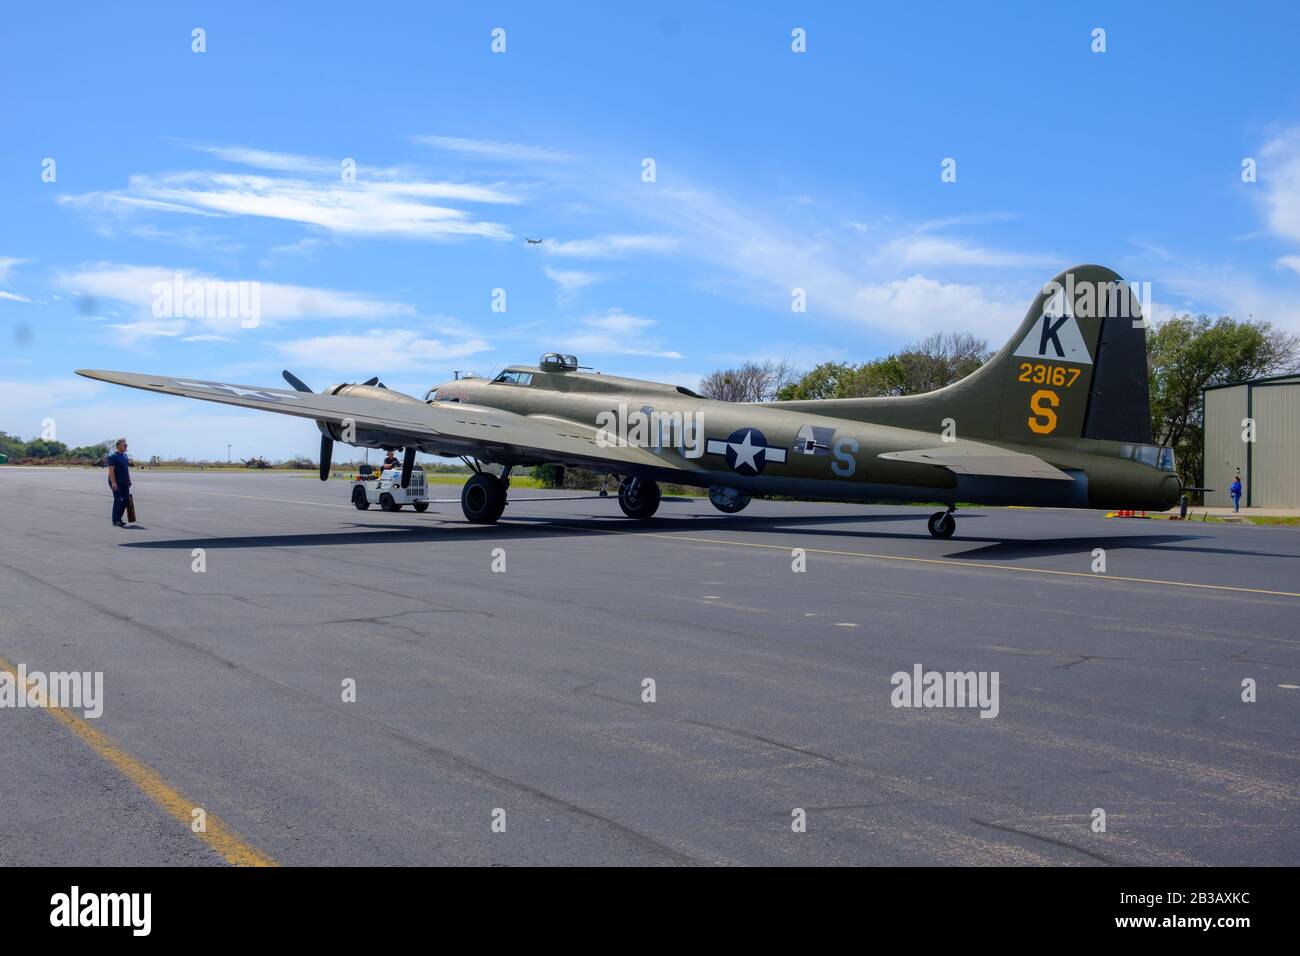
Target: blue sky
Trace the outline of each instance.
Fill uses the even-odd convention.
[[[881,4],[322,4],[306,13],[260,3],[11,4],[0,37],[0,342],[0,429],[33,438],[48,417],[72,445],[127,433],[134,453],[209,457],[313,453],[316,432],[303,422],[133,393],[72,376],[74,367],[111,368],[275,385],[286,366],[315,386],[373,376],[417,395],[461,368],[484,374],[555,348],[604,371],[691,385],[705,372],[749,358],[786,358],[805,368],[825,359],[866,360],[937,330],[972,331],[1001,345],[1043,281],[1071,263],[1098,261],[1152,287],[1157,319],[1180,310],[1252,315],[1300,331],[1300,15],[1294,5],[1118,4],[885,5]],[[155,283],[179,272],[188,280],[258,282],[262,305],[255,329],[224,318],[154,315]],[[793,288],[806,289],[807,312],[791,312]],[[956,159],[957,181],[940,182],[943,159]],[[807,53],[792,52],[792,29],[806,30]],[[1242,182],[1244,158],[1257,160],[1258,181]],[[206,52],[191,51],[193,28],[206,30]],[[493,29],[505,30],[505,53],[491,51]],[[1106,52],[1092,52],[1094,28],[1105,29]],[[505,289],[506,311],[493,311],[493,289]],[[44,159],[55,160],[55,181],[41,181]],[[655,182],[642,181],[644,159],[655,160]],[[343,180],[344,159],[356,160],[355,182]]]

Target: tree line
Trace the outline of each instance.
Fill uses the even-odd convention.
[[[110,442],[106,441],[93,445],[70,448],[62,442],[38,438],[27,441],[17,436],[0,431],[0,455],[4,455],[11,461],[22,459],[48,459],[95,463],[99,463],[109,452]]]

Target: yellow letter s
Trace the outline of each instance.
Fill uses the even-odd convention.
[[[1029,404],[1034,416],[1027,419],[1028,428],[1037,434],[1049,434],[1054,431],[1057,426],[1057,416],[1053,409],[1059,406],[1060,402],[1059,396],[1053,391],[1046,389],[1039,389],[1032,395]]]

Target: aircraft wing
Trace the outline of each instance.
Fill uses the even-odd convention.
[[[946,468],[958,474],[1016,478],[1030,478],[1054,480],[1072,480],[1071,476],[1036,456],[975,442],[960,442],[933,448],[883,453],[878,456],[885,459],[928,464]]]
[[[412,445],[432,454],[448,456],[464,455],[495,461],[519,458],[602,467],[641,468],[673,467],[673,463],[637,446],[599,446],[595,427],[546,416],[527,416],[484,406],[456,402],[428,403],[407,397],[394,400],[344,394],[334,395],[115,371],[76,370],[81,376],[144,390],[311,419],[341,426],[353,422],[357,432],[377,431],[393,437],[395,445]]]

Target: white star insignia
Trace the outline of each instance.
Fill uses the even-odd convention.
[[[751,443],[752,429],[745,434],[742,443],[731,443],[730,447],[737,454],[734,467],[738,469],[743,465],[747,465],[756,471],[758,470],[756,456],[765,450],[764,446],[756,446]]]

